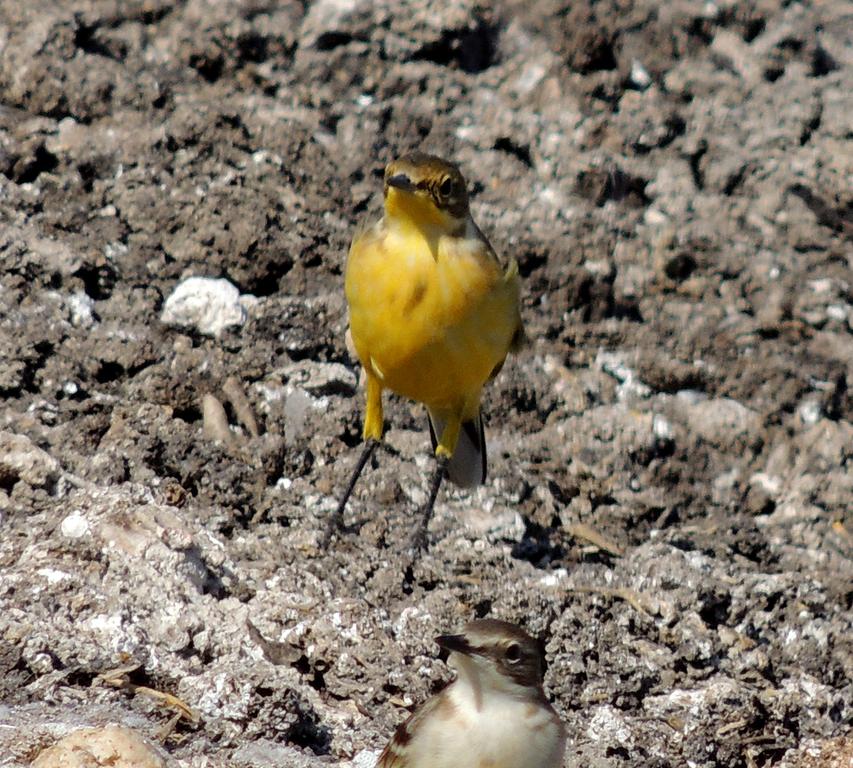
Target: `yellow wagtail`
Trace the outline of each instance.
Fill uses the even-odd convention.
[[[481,389],[500,369],[508,352],[518,346],[523,336],[519,307],[520,285],[516,261],[503,265],[470,215],[466,183],[457,165],[431,155],[413,152],[387,165],[384,176],[384,217],[356,235],[349,251],[345,279],[352,339],[366,378],[366,409],[363,436],[367,443],[332,522],[339,524],[351,491],[383,433],[382,391],[387,389],[427,405],[437,467],[416,539],[417,546],[423,546],[427,527],[443,476],[464,488],[481,484],[486,478],[486,452],[480,409]]]

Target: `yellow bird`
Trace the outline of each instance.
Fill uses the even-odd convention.
[[[471,216],[465,179],[456,165],[433,155],[412,153],[388,164],[384,176],[384,217],[356,235],[349,251],[345,282],[352,340],[364,371],[366,383],[366,409],[363,432],[367,444],[337,511],[334,523],[338,525],[356,480],[383,434],[382,390],[386,389],[426,405],[437,465],[417,542],[422,543],[440,484],[445,472],[454,483],[467,488],[484,482],[486,475],[486,451],[480,409],[481,389],[500,369],[508,352],[518,346],[523,336],[519,305],[520,283],[516,261],[503,265]]]

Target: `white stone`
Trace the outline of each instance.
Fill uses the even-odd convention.
[[[376,750],[362,750],[353,757],[352,764],[353,768],[374,768],[377,762],[380,753]]]
[[[671,425],[665,417],[659,414],[655,414],[653,418],[653,430],[655,437],[661,440],[669,440],[673,438],[674,433]]]
[[[820,403],[814,400],[804,400],[798,408],[798,413],[805,424],[816,424],[820,419],[822,414]]]
[[[64,518],[60,526],[61,532],[65,537],[74,539],[81,538],[89,533],[90,528],[88,520],[81,514],[77,510]]]
[[[647,70],[639,60],[634,59],[631,66],[630,77],[631,82],[638,88],[643,89],[647,88],[651,84],[652,79]]]
[[[641,381],[634,371],[627,364],[618,353],[610,352],[600,349],[596,357],[595,364],[597,368],[616,379],[619,383],[617,390],[617,396],[620,401],[630,398],[644,398],[650,396],[651,388]]]
[[[72,578],[69,574],[61,570],[50,568],[41,568],[36,572],[42,577],[51,585],[55,585],[63,581]]]
[[[191,277],[179,283],[166,301],[161,316],[161,321],[168,325],[186,328],[192,328],[205,335],[216,336],[228,327],[239,326],[246,322],[249,308],[258,300],[252,295],[241,295],[236,287],[227,280],[201,277]]]
[[[80,291],[73,294],[67,298],[67,305],[70,313],[72,326],[84,328],[90,328],[94,323],[93,310],[95,301],[84,292]]]

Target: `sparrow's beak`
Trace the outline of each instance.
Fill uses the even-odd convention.
[[[407,192],[413,193],[416,189],[415,185],[406,173],[398,173],[387,179],[387,185],[401,190]]]
[[[463,633],[456,635],[443,635],[436,637],[435,641],[441,648],[450,652],[456,652],[466,655],[470,655],[476,651]]]

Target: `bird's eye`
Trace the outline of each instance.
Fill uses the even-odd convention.
[[[439,187],[439,192],[442,197],[449,197],[454,191],[454,183],[452,177],[446,177],[442,182]]]
[[[521,657],[521,648],[517,643],[513,643],[506,647],[505,653],[505,657],[508,662],[514,664],[520,661]]]

